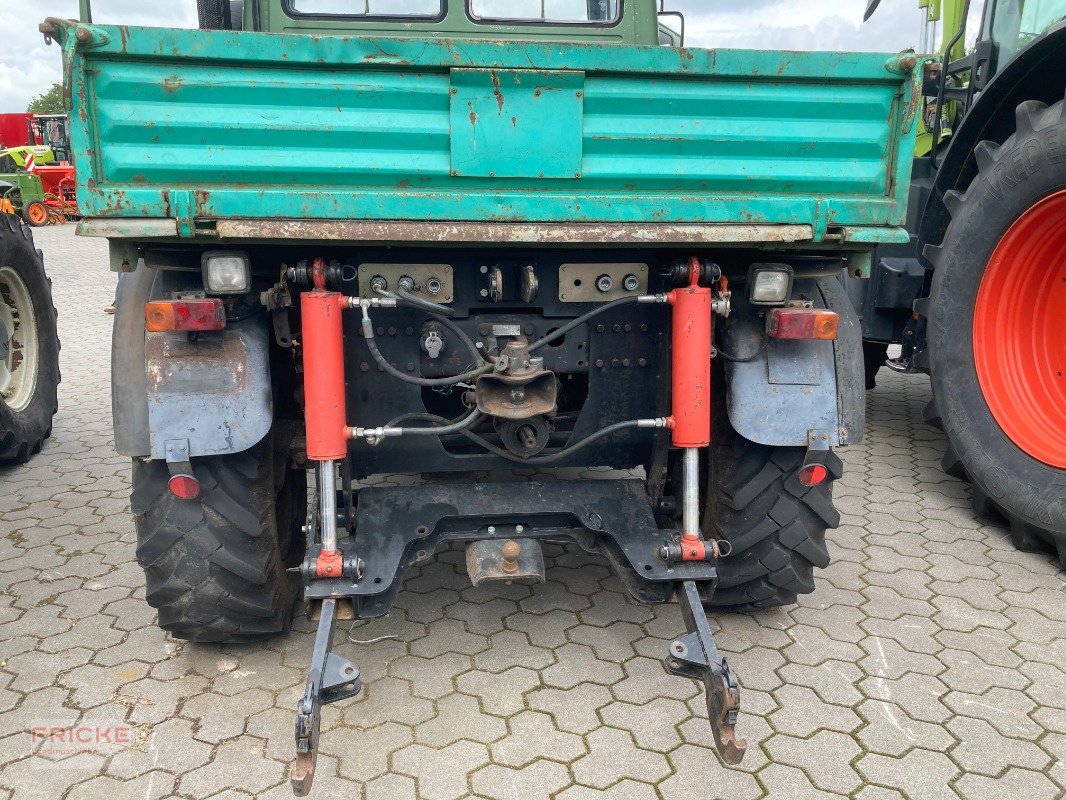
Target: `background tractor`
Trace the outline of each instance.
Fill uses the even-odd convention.
[[[934,396],[924,415],[927,421],[944,429],[948,442],[943,461],[947,473],[971,482],[973,507],[978,514],[999,514],[1009,522],[1011,539],[1020,549],[1052,548],[1066,568],[1066,101],[1066,0],[987,0],[980,14],[980,27],[971,50],[966,47],[970,0],[922,0],[923,39],[942,54],[942,67],[926,74],[926,102],[914,165],[908,226],[912,235],[910,244],[882,246],[875,253],[870,281],[848,280],[848,290],[861,313],[868,388],[881,365],[903,373],[929,373]],[[902,343],[902,356],[885,362],[888,343]],[[866,11],[869,18],[879,3],[874,0]]]
[[[63,115],[0,114],[0,197],[8,201],[27,223],[36,227],[78,215],[74,167],[70,161],[70,149],[67,117]]]

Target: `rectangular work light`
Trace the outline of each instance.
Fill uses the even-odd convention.
[[[791,296],[793,280],[793,269],[787,264],[757,264],[751,266],[748,277],[749,301],[754,305],[779,305],[788,301]]]
[[[242,294],[250,290],[250,259],[246,253],[235,251],[208,251],[203,254],[201,260],[204,285],[207,293],[218,295]]]

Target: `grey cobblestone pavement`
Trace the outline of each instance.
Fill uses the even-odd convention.
[[[559,549],[551,553],[546,585],[469,587],[457,551],[410,575],[391,616],[353,629],[351,640],[385,639],[369,645],[344,641],[339,650],[364,668],[367,688],[362,699],[326,708],[316,798],[455,800],[468,797],[577,800],[588,798],[855,798],[869,800],[1009,797],[1024,800],[1062,798],[1066,784],[1066,599],[1063,580],[1047,556],[1015,552],[999,524],[972,518],[965,485],[940,473],[942,436],[918,422],[928,384],[881,373],[882,385],[872,393],[866,444],[843,451],[847,473],[836,489],[844,524],[830,535],[833,564],[821,574],[820,589],[793,607],[759,614],[719,616],[712,621],[744,687],[740,731],[753,742],[741,768],[725,770],[710,747],[702,698],[693,682],[664,676],[658,658],[681,625],[677,607],[647,608],[629,602],[603,562]],[[71,225],[36,232],[54,282],[63,346],[61,404],[53,438],[29,465],[0,472],[0,798],[287,798],[294,710],[312,644],[308,622],[282,640],[250,647],[195,646],[171,640],[155,628],[134,556],[134,533],[128,514],[129,463],[112,452],[108,376],[110,318],[101,313],[114,291],[102,241],[75,239]],[[132,745],[64,769],[29,757],[31,725],[125,719],[137,731]]]

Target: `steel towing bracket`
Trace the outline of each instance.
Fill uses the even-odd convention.
[[[360,671],[357,665],[332,652],[332,642],[337,620],[337,598],[323,600],[304,696],[298,703],[295,731],[296,745],[296,761],[290,772],[290,780],[295,796],[307,796],[311,789],[315,772],[319,739],[322,706],[359,695],[362,688]]]
[[[679,588],[679,603],[688,633],[672,642],[664,662],[665,668],[673,674],[704,682],[710,725],[717,750],[726,764],[735,765],[741,762],[746,752],[747,741],[735,737],[735,728],[740,706],[739,684],[727,661],[718,650],[703,606],[697,583],[693,581],[684,581]]]

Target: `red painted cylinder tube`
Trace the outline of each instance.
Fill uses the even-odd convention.
[[[301,294],[302,342],[307,456],[310,460],[321,461],[339,460],[347,455],[345,388],[342,322],[343,296],[339,293],[316,290]]]
[[[670,292],[668,297],[672,307],[672,393],[673,445],[682,448],[695,448],[709,446],[711,439],[711,398],[712,290],[698,285],[700,271],[698,262],[693,258],[690,270],[690,285]]]

